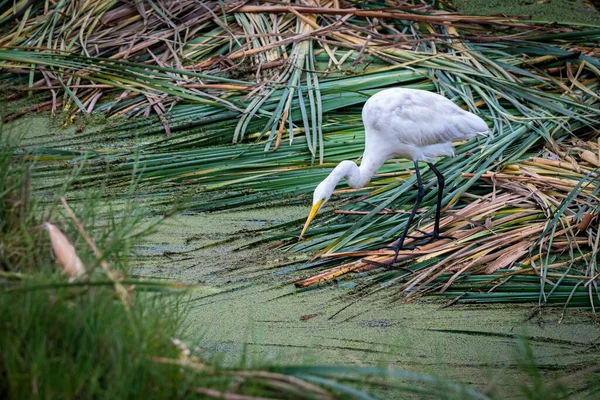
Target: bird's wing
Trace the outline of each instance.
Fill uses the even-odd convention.
[[[397,141],[419,147],[448,142],[471,139],[478,135],[488,133],[488,125],[479,117],[463,110],[451,101],[439,95],[423,91],[404,91],[398,91],[395,95],[393,91],[387,95],[375,100],[363,118],[372,127],[371,131],[376,131],[391,141]]]

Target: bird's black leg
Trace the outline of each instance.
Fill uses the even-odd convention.
[[[408,236],[415,239],[420,239],[429,238],[426,244],[436,239],[441,238],[456,239],[451,236],[443,236],[439,235],[439,229],[441,210],[443,194],[445,182],[443,175],[440,172],[432,163],[427,163],[436,176],[438,181],[438,191],[437,204],[434,223],[434,228],[432,233],[426,233],[422,231],[417,230],[425,235],[418,237]]]
[[[399,239],[391,246],[389,248],[395,251],[395,256],[393,262],[394,264],[396,261],[398,256],[398,252],[402,249],[409,230],[417,211],[424,196],[424,188],[422,182],[420,173],[417,161],[414,161],[415,168],[415,172],[417,180],[418,187],[417,196],[412,210],[407,221],[403,232]]]
[[[445,184],[445,180],[443,176],[440,172],[432,163],[427,163],[436,176],[438,181],[438,193],[436,209],[434,225],[432,240],[439,237],[439,227],[441,211],[443,195]]]

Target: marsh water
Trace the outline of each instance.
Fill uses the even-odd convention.
[[[217,292],[192,294],[183,302],[188,317],[187,340],[198,343],[208,353],[234,365],[245,358],[285,364],[386,365],[407,370],[426,373],[482,387],[493,381],[500,386],[512,386],[523,378],[519,363],[519,337],[523,337],[532,346],[539,368],[550,376],[598,362],[593,347],[599,331],[586,311],[569,310],[560,324],[561,310],[548,310],[531,317],[534,304],[494,306],[459,305],[444,308],[445,300],[433,298],[405,301],[396,297],[393,288],[374,296],[354,302],[350,287],[333,285],[299,293],[288,280],[303,273],[289,267],[290,262],[309,256],[281,252],[264,245],[242,248],[261,234],[256,232],[268,226],[304,216],[308,207],[292,206],[283,208],[181,215],[164,224],[148,241],[139,260],[139,271],[144,275],[194,283],[205,283]]]

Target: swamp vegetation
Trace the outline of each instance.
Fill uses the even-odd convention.
[[[3,318],[0,357],[0,391],[11,397],[104,397],[317,398],[364,398],[406,395],[446,398],[564,397],[577,393],[593,397],[597,386],[596,328],[590,321],[600,303],[598,280],[600,161],[598,27],[593,6],[586,2],[591,18],[561,22],[516,15],[462,15],[447,1],[432,7],[420,1],[320,2],[77,1],[57,2],[0,2],[0,77],[2,81],[2,149],[0,302]],[[359,111],[369,96],[391,85],[437,91],[489,122],[491,136],[457,146],[457,156],[437,162],[448,178],[441,229],[458,240],[441,240],[401,254],[400,262],[390,267],[393,253],[385,248],[403,228],[415,196],[412,164],[402,160],[388,161],[365,189],[340,188],[331,207],[320,215],[304,241],[297,241],[313,189],[341,159],[361,160],[364,132]],[[434,174],[423,168],[427,192],[419,216],[419,229],[429,230],[436,195]]]

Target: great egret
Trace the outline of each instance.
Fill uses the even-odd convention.
[[[362,117],[365,130],[365,148],[360,166],[353,161],[345,160],[339,163],[333,171],[315,188],[312,208],[300,236],[301,240],[315,216],[331,196],[340,179],[345,178],[348,185],[354,188],[364,187],[386,160],[393,158],[405,158],[413,161],[418,185],[417,197],[402,234],[392,247],[396,253],[395,262],[399,251],[403,246],[418,208],[424,195],[424,190],[418,165],[419,161],[426,162],[438,178],[438,199],[433,232],[424,234],[416,239],[430,238],[427,243],[443,236],[439,235],[440,211],[444,186],[444,177],[432,163],[434,158],[447,155],[454,156],[453,141],[469,140],[488,133],[488,126],[480,117],[463,110],[448,99],[438,94],[422,90],[399,88],[394,88],[381,91],[369,98],[362,109]]]

